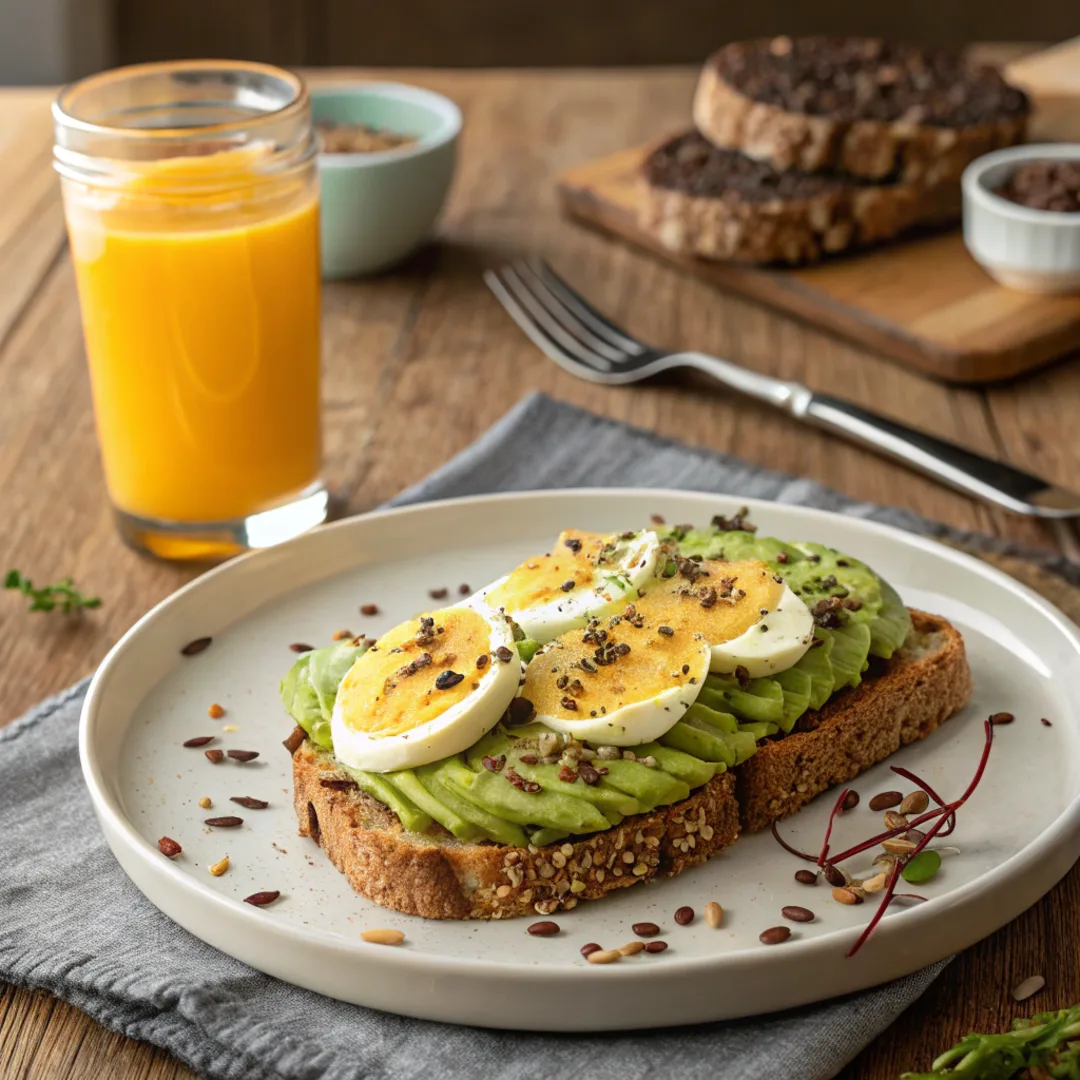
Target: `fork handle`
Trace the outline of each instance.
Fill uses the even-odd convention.
[[[1033,513],[1032,498],[1049,486],[1045,482],[1001,462],[982,456],[953,443],[880,416],[850,402],[824,394],[813,393],[791,410],[816,426],[840,434],[850,440],[905,463],[957,489],[1022,513]]]

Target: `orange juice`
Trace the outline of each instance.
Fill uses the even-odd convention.
[[[259,175],[260,154],[250,148],[147,162],[129,168],[123,182],[92,191],[65,183],[65,206],[82,313],[100,447],[110,495],[117,509],[140,518],[176,522],[221,522],[244,517],[290,500],[318,479],[320,466],[319,387],[319,270],[317,193],[313,177],[269,180]]]

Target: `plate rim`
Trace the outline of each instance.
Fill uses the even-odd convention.
[[[163,617],[184,597],[214,588],[223,575],[237,574],[254,560],[302,558],[305,550],[333,542],[325,537],[365,527],[370,520],[421,515],[440,508],[585,498],[688,498],[710,503],[725,500],[813,520],[839,518],[858,529],[915,548],[936,559],[963,566],[1024,600],[1057,628],[1080,660],[1080,627],[1034,590],[985,562],[931,538],[873,520],[829,510],[725,493],[673,488],[593,487],[529,490],[463,496],[381,508],[330,523],[276,547],[250,552],[211,569],[166,597],[138,619],[111,648],[93,675],[80,715],[79,746],[81,770],[106,839],[128,877],[132,877],[115,849],[114,838],[147,872],[161,874],[191,898],[258,931],[284,934],[298,944],[325,945],[330,941],[374,969],[384,963],[370,945],[329,930],[266,918],[256,909],[206,887],[197,877],[161,858],[155,847],[142,837],[109,792],[100,762],[92,751],[93,728],[107,692],[107,679],[134,639]],[[1054,820],[1027,845],[985,873],[930,903],[903,910],[878,927],[876,934],[886,938],[933,923],[942,909],[977,904],[1028,865],[1053,853],[1070,832],[1080,838],[1080,791]],[[797,949],[804,960],[855,940],[861,928],[845,927],[775,950],[761,944],[720,955],[680,955],[664,974],[699,975],[704,971],[786,966],[785,956]],[[565,973],[555,965],[541,966],[407,950],[383,950],[392,954],[393,968],[407,974],[460,974],[464,965],[471,976],[499,982],[527,978],[535,984],[563,978]],[[600,978],[621,982],[657,976],[658,969],[619,964]],[[269,599],[278,599],[296,587],[286,584]]]

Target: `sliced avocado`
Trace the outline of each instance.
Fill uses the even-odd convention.
[[[688,797],[691,789],[685,782],[659,768],[649,768],[635,761],[615,760],[597,763],[609,769],[605,779],[607,783],[634,796],[646,810],[678,802]]]
[[[834,691],[846,686],[857,687],[861,681],[861,674],[866,666],[871,637],[868,625],[862,622],[852,622],[841,628],[817,631],[820,635],[832,638],[833,646],[829,659],[833,669]]]
[[[702,700],[699,694],[699,699],[691,706],[683,718],[690,721],[699,721],[717,732],[726,733],[734,733],[738,728],[737,718],[729,712],[712,707]],[[705,694],[704,687],[701,695]],[[714,696],[719,700],[719,695]]]
[[[721,734],[707,724],[701,723],[696,724],[684,718],[667,731],[658,741],[664,746],[677,750],[705,761],[722,763],[727,767],[734,766],[737,756],[734,746],[727,741],[735,736]]]
[[[501,726],[496,726],[468,749],[465,753],[468,767],[476,772],[483,770],[483,757],[498,757],[503,754],[509,756],[515,752],[517,740],[508,735]]]
[[[489,839],[511,846],[524,846],[528,841],[525,831],[521,827],[494,814],[457,795],[443,780],[442,771],[446,764],[444,760],[417,768],[415,772],[421,784],[441,803],[461,817],[482,829]]]
[[[896,590],[887,582],[879,577],[878,581],[881,589],[882,606],[875,619],[870,622],[871,641],[869,650],[871,654],[886,659],[890,658],[903,644],[909,635],[912,626],[910,614]]]
[[[318,697],[321,710],[325,718],[329,720],[340,684],[357,659],[366,651],[367,645],[354,645],[350,640],[313,650],[306,655],[310,658],[308,671],[310,679]]]
[[[780,685],[784,698],[784,714],[779,727],[785,734],[790,732],[799,718],[809,708],[813,684],[813,680],[810,674],[796,666],[777,673],[773,677],[774,681]]]
[[[744,690],[733,676],[709,674],[698,700],[711,707],[732,713],[740,720],[772,722],[778,725],[782,722],[784,713],[784,696],[780,685],[771,678],[751,679]]]
[[[516,642],[516,646],[521,662],[525,664],[529,664],[541,646],[541,643],[531,638],[525,638]]]
[[[860,605],[854,610],[845,610],[845,622],[870,622],[878,613],[882,605],[880,581],[870,568],[860,561],[823,545],[809,542],[799,542],[793,545],[806,556],[805,561],[779,569],[788,585],[811,609],[820,599],[835,596],[857,600]]]
[[[521,775],[540,784],[547,790],[581,799],[599,808],[607,816],[612,813],[620,819],[647,809],[630,795],[623,791],[602,783],[591,787],[580,780],[569,783],[559,780],[561,766],[557,764],[547,765],[540,764],[532,765],[521,762],[518,757],[508,760],[507,768],[511,767]]]
[[[685,782],[691,790],[702,786],[715,775],[726,770],[724,764],[708,762],[692,755],[673,748],[664,746],[657,741],[634,748],[638,757],[651,756],[655,758],[660,768],[665,772]]]
[[[756,742],[777,733],[780,729],[778,724],[761,721],[748,722],[740,723],[738,730],[741,733],[750,734]]]
[[[770,563],[773,569],[782,570],[783,566],[777,562],[777,556],[782,554],[787,558],[786,566],[790,566],[802,559],[803,555],[794,546],[772,537],[766,537],[744,531],[719,531],[713,534],[713,544],[722,553],[719,557],[729,560],[745,560],[756,559]]]
[[[536,830],[528,836],[527,844],[537,847],[543,847],[558,842],[567,838],[570,834],[565,831],[549,828],[542,828]]]
[[[735,750],[736,758],[735,765],[741,764],[756,753],[757,747],[757,740],[751,732],[741,730],[728,737]]]
[[[479,806],[520,825],[532,825],[563,830],[569,833],[578,834],[600,831],[608,828],[608,821],[600,811],[582,799],[545,790],[532,793],[522,791],[509,782],[505,775],[488,772],[474,773],[463,765],[447,774],[446,782],[453,791]]]
[[[487,832],[471,821],[464,818],[433,795],[429,789],[422,784],[414,772],[410,770],[403,770],[386,774],[382,777],[403,795],[458,839],[464,842],[472,842],[487,838]]]
[[[405,829],[411,832],[425,832],[431,827],[433,820],[431,816],[419,808],[405,795],[393,785],[387,781],[386,776],[354,769],[338,762],[338,766],[355,781],[360,789],[385,805],[397,815]]]
[[[827,632],[815,630],[815,639],[821,643],[810,648],[791,670],[800,670],[811,677],[810,709],[820,709],[832,694],[834,685],[834,675],[830,658],[834,645],[833,638]]]

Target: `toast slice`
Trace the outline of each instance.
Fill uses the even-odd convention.
[[[542,848],[463,843],[435,825],[425,834],[408,833],[390,810],[358,789],[329,752],[312,745],[299,727],[286,744],[293,756],[294,801],[301,836],[312,837],[360,895],[392,910],[434,919],[494,919],[572,909],[581,900],[596,900],[609,892],[660,876],[672,876],[703,862],[735,841],[741,826],[754,831],[797,809],[830,785],[851,778],[912,740],[924,737],[967,702],[972,688],[961,635],[943,619],[913,610],[914,631],[902,650],[866,676],[859,688],[838,693],[820,712],[808,714],[798,731],[765,746],[741,766],[714,778],[680,803],[633,816],[605,832]]]
[[[981,154],[1023,141],[1031,106],[1024,92],[1008,84],[994,68],[969,64],[959,53],[890,43],[874,38],[778,37],[729,44],[706,60],[694,98],[693,117],[700,132],[718,147],[741,151],[780,170],[831,171],[866,179],[934,184],[958,180],[965,166]]]
[[[697,132],[685,132],[669,138],[650,153],[641,167],[637,220],[642,228],[670,250],[716,260],[797,265],[817,261],[825,256],[889,240],[918,226],[944,224],[960,217],[960,188],[955,184],[865,183],[835,175],[780,171],[735,150],[718,149]]]

